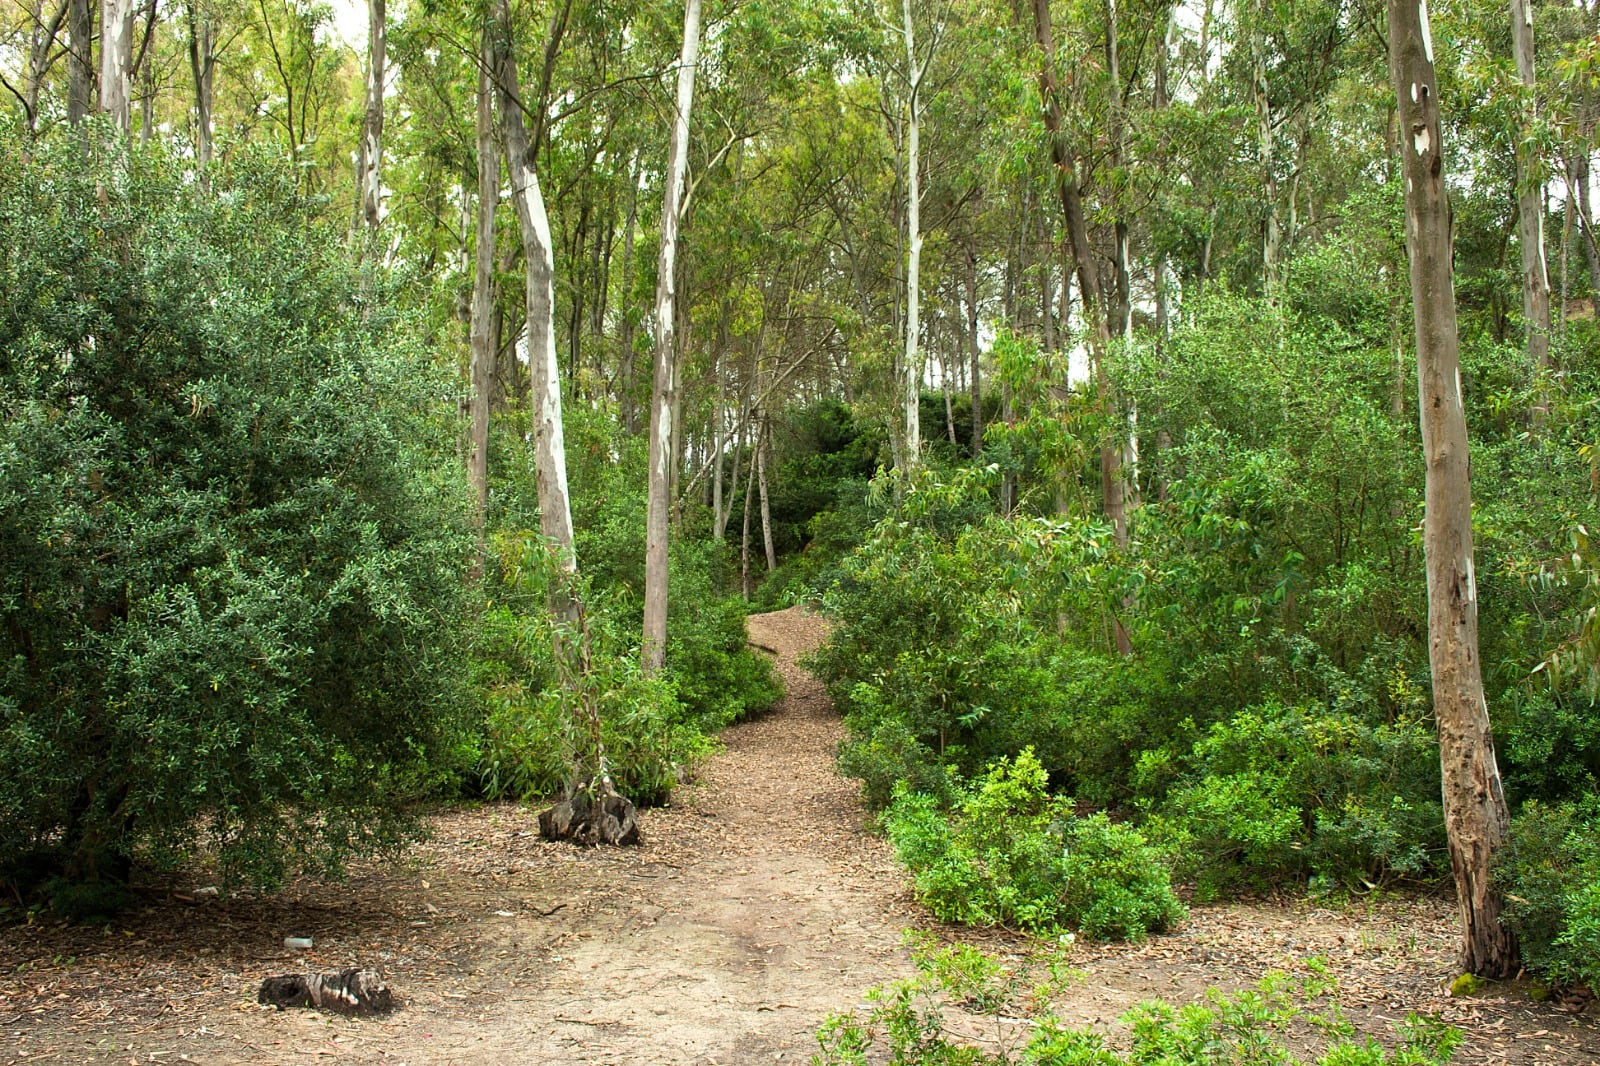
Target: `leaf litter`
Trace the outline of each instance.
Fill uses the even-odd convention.
[[[774,709],[725,731],[722,748],[668,806],[643,812],[643,847],[584,850],[539,839],[535,808],[506,804],[444,809],[430,815],[431,837],[394,862],[357,864],[344,883],[298,880],[279,893],[216,895],[203,875],[139,886],[143,904],[105,927],[38,921],[0,931],[0,1064],[46,1062],[271,1064],[334,1057],[345,1063],[426,1066],[517,1062],[651,1064],[805,1062],[815,1045],[811,1034],[828,1013],[857,1006],[868,987],[912,973],[901,931],[914,927],[1020,960],[1030,943],[1012,932],[945,927],[922,912],[883,840],[871,833],[854,783],[835,774],[832,758],[844,731],[821,686],[797,661],[826,637],[826,620],[793,608],[749,619],[752,644],[772,654],[788,693]],[[1600,1024],[1592,1004],[1578,1014],[1532,1001],[1519,983],[1494,984],[1471,998],[1450,998],[1456,917],[1449,901],[1423,896],[1328,907],[1300,897],[1197,907],[1177,932],[1134,945],[1076,943],[1070,960],[1082,974],[1053,1005],[1065,1022],[1101,1027],[1115,1043],[1121,1014],[1144,999],[1192,1002],[1211,988],[1236,991],[1274,969],[1305,973],[1307,957],[1324,957],[1338,979],[1347,1015],[1358,1028],[1386,1040],[1410,1011],[1439,1016],[1465,1031],[1455,1062],[1572,1066],[1600,1062]],[[261,1007],[253,999],[261,978],[274,973],[351,966],[381,968],[402,1007],[386,1019],[351,1019]],[[310,948],[286,950],[285,937],[310,938]]]

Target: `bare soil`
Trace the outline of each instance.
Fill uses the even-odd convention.
[[[444,811],[431,818],[432,837],[395,863],[363,865],[343,884],[300,881],[281,893],[220,898],[194,892],[204,878],[144,887],[145,903],[108,928],[40,922],[0,929],[0,1063],[64,1062],[270,1064],[333,1060],[364,1064],[744,1064],[805,1061],[816,1047],[812,1033],[826,1014],[858,1005],[866,988],[911,972],[901,930],[917,927],[1018,958],[1029,950],[1020,937],[939,927],[918,907],[884,843],[868,831],[855,785],[835,774],[832,759],[843,730],[821,687],[796,661],[826,635],[823,619],[795,609],[750,618],[751,643],[772,653],[789,693],[773,710],[726,731],[724,746],[669,806],[643,812],[643,847],[585,850],[539,840],[535,809],[507,804]],[[1386,1039],[1409,1010],[1440,1016],[1467,1032],[1456,1062],[1566,1065],[1600,1063],[1600,1028],[1593,1005],[1535,1003],[1514,983],[1452,1000],[1454,910],[1439,899],[1390,899],[1329,909],[1301,900],[1196,908],[1180,931],[1139,945],[1076,945],[1072,960],[1084,973],[1055,1007],[1068,1021],[1104,1027],[1115,1041],[1118,1016],[1142,999],[1188,1002],[1211,988],[1238,989],[1272,968],[1303,972],[1307,956],[1326,956],[1342,984],[1347,1012],[1360,1027]],[[356,1019],[258,1006],[254,994],[265,975],[367,965],[382,969],[403,1007],[386,1018]],[[310,950],[285,950],[288,935],[313,938]]]

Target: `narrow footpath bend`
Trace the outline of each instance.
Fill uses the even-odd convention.
[[[561,960],[573,979],[553,981],[536,1002],[518,1004],[536,1027],[541,1017],[554,1020],[532,1035],[538,1059],[547,1062],[706,1063],[732,1064],[804,1061],[816,1047],[812,1033],[827,1013],[857,1004],[865,988],[910,971],[900,938],[913,913],[906,885],[882,841],[864,833],[858,783],[837,776],[833,757],[843,730],[822,686],[796,662],[825,637],[825,622],[797,608],[748,619],[752,643],[774,655],[788,693],[774,709],[724,732],[725,750],[708,760],[695,784],[681,791],[671,808],[647,813],[647,849],[663,850],[679,868],[661,867],[662,877],[628,889],[632,908],[645,898],[645,923],[604,929],[574,944]]]

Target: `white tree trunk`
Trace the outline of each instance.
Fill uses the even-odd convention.
[[[768,574],[777,568],[777,564],[771,518],[766,470],[766,459],[770,446],[770,426],[764,419],[758,438],[756,453],[756,465],[759,494],[760,514],[765,554]]]
[[[920,187],[919,158],[920,148],[919,95],[926,64],[919,68],[916,53],[911,0],[903,0],[903,35],[907,58],[908,96],[907,159],[907,227],[906,310],[903,366],[903,448],[902,461],[906,471],[914,469],[920,464],[920,391],[922,367],[919,351],[920,309],[920,262],[923,240],[920,228]]]
[[[1491,879],[1491,858],[1508,837],[1509,815],[1498,770],[1481,676],[1469,474],[1469,453],[1459,373],[1457,325],[1452,276],[1451,210],[1443,172],[1442,131],[1426,0],[1388,0],[1391,75],[1397,92],[1406,193],[1406,228],[1418,363],[1420,421],[1426,462],[1424,537],[1429,608],[1429,642],[1434,708],[1440,747],[1444,816],[1463,932],[1461,963],[1468,972],[1498,978],[1514,976],[1519,968],[1516,938],[1498,922],[1503,903]]]
[[[131,127],[131,85],[133,6],[132,0],[101,0],[100,108],[123,134],[128,133]]]
[[[669,510],[674,452],[673,418],[676,381],[676,251],[687,162],[690,117],[699,44],[700,0],[686,0],[683,42],[678,72],[676,104],[660,230],[660,248],[656,294],[654,371],[650,422],[642,665],[647,674],[657,672],[664,665],[668,603]]]
[[[536,445],[536,470],[542,534],[556,548],[559,567],[569,576],[577,572],[564,448],[560,378],[555,345],[553,248],[547,212],[538,180],[530,161],[530,147],[521,103],[508,0],[496,0],[497,23],[495,47],[502,125],[512,197],[521,232],[526,272],[526,324]],[[557,612],[575,619],[576,613],[563,588],[552,601]]]
[[[377,229],[381,219],[381,167],[384,114],[384,89],[386,78],[386,19],[385,0],[369,0],[369,60],[367,72],[365,113],[359,152],[358,173],[359,219],[372,229]]]

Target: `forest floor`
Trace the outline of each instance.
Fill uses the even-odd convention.
[[[39,922],[0,929],[0,1063],[308,1063],[326,1057],[343,1064],[740,1064],[805,1062],[816,1047],[813,1033],[826,1014],[858,1005],[866,988],[911,972],[901,931],[914,927],[1015,958],[1028,951],[1021,937],[940,927],[916,905],[884,842],[867,831],[855,784],[834,774],[832,757],[843,730],[822,688],[796,662],[826,634],[822,619],[795,609],[750,618],[751,642],[775,656],[789,693],[774,709],[724,733],[724,746],[668,807],[643,812],[643,847],[586,851],[539,839],[534,809],[505,804],[445,811],[431,818],[432,837],[397,862],[359,866],[343,884],[302,881],[272,895],[210,896],[203,878],[143,887],[144,904],[107,927]],[[1516,985],[1493,986],[1471,999],[1447,996],[1455,934],[1453,909],[1440,899],[1394,897],[1333,907],[1297,900],[1196,907],[1179,931],[1138,945],[1075,945],[1070,961],[1081,973],[1055,1007],[1066,1022],[1101,1026],[1116,1043],[1119,1015],[1143,999],[1191,1002],[1210,988],[1238,989],[1276,968],[1304,974],[1309,955],[1328,959],[1352,1022],[1386,1041],[1410,1010],[1445,1018],[1467,1034],[1455,1062],[1557,1065],[1600,1063],[1600,1021],[1592,1004],[1581,1014],[1534,1002]],[[354,965],[381,967],[402,1006],[388,1018],[354,1019],[256,1005],[255,991],[265,975]],[[286,951],[285,936],[313,937],[311,950]]]

